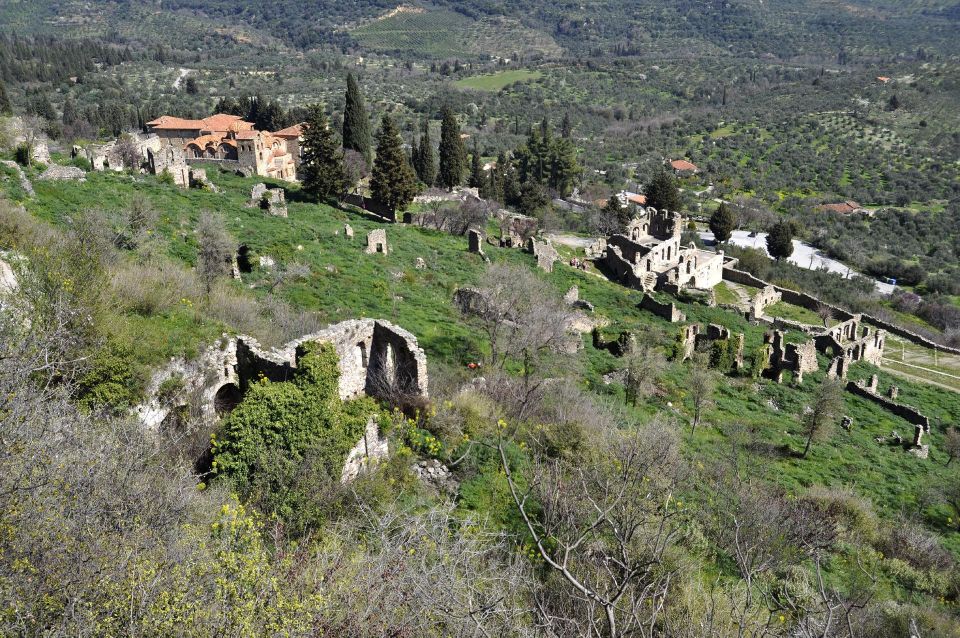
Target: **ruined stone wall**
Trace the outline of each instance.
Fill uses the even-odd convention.
[[[384,377],[400,381],[405,394],[424,396],[428,395],[426,357],[412,334],[388,322],[369,319],[359,319],[342,322],[288,343],[280,349],[266,350],[250,337],[237,337],[237,374],[241,390],[245,391],[249,383],[262,375],[274,381],[282,381],[290,378],[297,366],[297,361],[302,354],[301,347],[306,342],[327,342],[333,345],[338,354],[340,371],[339,392],[342,399],[352,399],[367,393],[377,396],[380,389],[372,382],[376,376],[378,381]]]
[[[675,304],[671,303],[661,303],[648,294],[645,294],[639,305],[642,309],[646,310],[672,323],[680,322],[686,320],[685,314],[678,310]]]
[[[762,317],[767,306],[775,304],[781,301],[782,295],[773,285],[767,285],[757,292],[751,300],[750,314],[752,319],[756,320]]]
[[[858,396],[865,398],[878,404],[897,416],[902,418],[911,424],[921,426],[925,431],[929,432],[930,427],[929,418],[924,415],[914,408],[897,402],[874,391],[862,381],[857,382],[849,381],[846,386],[846,390]]]

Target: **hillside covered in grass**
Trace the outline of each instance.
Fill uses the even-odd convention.
[[[552,463],[589,463],[609,431],[675,441],[676,466],[653,478],[674,481],[669,502],[646,512],[646,525],[663,518],[677,535],[669,541],[669,559],[704,569],[666,587],[660,600],[679,611],[681,595],[699,601],[701,588],[718,578],[726,605],[743,605],[738,596],[754,588],[796,587],[819,573],[838,600],[870,599],[890,606],[882,614],[868,603],[855,613],[879,633],[917,618],[934,635],[953,635],[960,538],[956,511],[936,488],[957,480],[955,465],[948,463],[946,435],[960,412],[960,395],[857,363],[849,375],[854,380],[878,374],[881,388],[899,385],[901,402],[921,408],[931,418],[930,457],[922,460],[898,447],[876,441],[895,430],[909,436],[912,426],[873,403],[844,392],[839,412],[854,421],[849,432],[832,423],[803,458],[805,417],[823,383],[827,360],[801,384],[770,382],[674,359],[678,327],[637,307],[643,294],[558,262],[552,274],[538,271],[532,256],[515,249],[484,247],[491,264],[467,250],[466,238],[401,224],[387,225],[388,254],[365,254],[364,234],[384,224],[363,214],[305,201],[294,188],[288,192],[289,218],[272,217],[247,202],[254,181],[225,173],[210,174],[218,192],[179,189],[150,176],[91,172],[84,183],[35,181],[36,196],[26,197],[6,178],[1,241],[3,248],[26,256],[26,266],[57,276],[47,285],[77,295],[76,285],[55,278],[88,263],[82,300],[89,305],[99,351],[80,378],[75,397],[95,415],[116,414],[143,399],[146,379],[171,357],[193,358],[223,333],[252,333],[268,343],[279,343],[329,323],[356,317],[385,318],[414,332],[428,355],[434,408],[391,426],[392,460],[353,491],[341,493],[315,475],[270,479],[294,486],[280,510],[268,484],[251,483],[241,489],[250,507],[297,530],[338,530],[340,549],[317,544],[320,560],[329,560],[350,546],[353,500],[382,513],[399,505],[408,517],[448,501],[457,526],[480,520],[489,534],[502,535],[507,560],[529,562],[531,588],[544,568],[534,537],[519,516],[497,453],[505,454],[514,479],[526,490],[539,484]],[[637,396],[615,372],[635,364],[597,347],[588,331],[576,354],[553,353],[539,362],[538,372],[555,379],[521,402],[504,387],[525,369],[507,357],[503,385],[484,393],[470,382],[499,379],[497,370],[472,370],[468,364],[489,359],[490,342],[474,320],[458,312],[451,299],[460,286],[487,286],[494,267],[517,269],[540,293],[559,298],[573,285],[593,306],[601,341],[631,331],[656,363],[650,388]],[[732,508],[784,507],[776,517],[792,517],[791,502],[834,526],[815,553],[788,539],[770,555],[780,565],[765,573],[763,586],[743,583],[744,566],[732,563],[723,515],[712,504],[723,494]],[[245,245],[252,268],[236,282],[225,276],[208,295],[197,276],[198,228],[203,212],[222,218],[234,246]],[[744,334],[747,358],[760,347],[765,330],[724,309],[679,302],[688,322],[719,323]],[[264,579],[288,541],[265,537],[233,548],[257,564],[250,584]],[[410,464],[420,459],[451,463],[454,491],[436,492],[410,476]],[[150,222],[134,244],[118,246],[116,236],[129,230],[130,210],[143,211]],[[819,608],[811,601],[805,611],[776,609],[785,627],[820,621]],[[222,515],[259,539],[262,529],[254,515],[225,504]],[[330,609],[299,598],[293,619],[319,618],[338,627]],[[699,426],[692,428],[702,374],[709,375],[711,387]],[[306,266],[310,275],[285,280],[278,275],[294,263]],[[770,613],[748,603],[740,610],[758,624]],[[751,534],[773,533],[774,520],[758,518]],[[109,591],[90,612],[107,622]],[[142,580],[136,572],[117,581],[118,592]],[[751,489],[723,487],[733,476],[750,483]],[[296,593],[278,584],[273,605]],[[220,491],[232,484],[215,476],[204,480]],[[666,634],[683,623],[669,617],[660,624]],[[512,619],[509,633],[522,633],[525,620]],[[300,586],[311,588],[311,575],[297,570]],[[323,484],[321,502],[305,495]],[[411,552],[424,551],[382,531]],[[536,519],[551,525],[550,511],[539,511]],[[7,547],[20,553],[24,546],[13,537]],[[44,252],[49,245],[77,254]],[[343,233],[347,223],[355,230],[352,240]],[[541,493],[536,502],[548,505],[550,496]],[[599,533],[597,543],[614,542]]]

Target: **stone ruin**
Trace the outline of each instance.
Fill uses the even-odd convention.
[[[190,183],[190,169],[186,162],[185,155],[182,148],[170,145],[166,145],[156,150],[147,149],[147,161],[149,173],[156,175],[169,174],[177,186],[187,188]]]
[[[468,238],[469,252],[484,256],[483,249],[483,243],[484,237],[481,231],[472,228],[467,231]]]
[[[207,348],[196,361],[175,360],[152,378],[148,388],[150,400],[135,409],[144,426],[156,430],[192,399],[196,401],[201,413],[209,419],[227,414],[240,403],[249,385],[263,376],[275,382],[291,378],[303,353],[303,344],[310,342],[331,342],[337,353],[340,374],[338,392],[343,401],[366,395],[387,400],[418,403],[428,397],[428,382],[426,356],[414,335],[388,322],[370,319],[356,319],[342,322],[290,342],[278,349],[265,350],[254,338],[242,336],[231,338],[224,335],[220,342]],[[375,415],[370,420],[362,437],[347,455],[341,477],[342,482],[349,482],[368,464],[388,454],[387,441],[380,433]],[[177,377],[183,379],[183,387],[174,399],[158,396],[162,383]]]
[[[496,214],[500,221],[500,234],[499,243],[500,247],[515,248],[524,248],[527,240],[536,233],[538,226],[538,219],[522,215],[501,209]]]
[[[784,372],[791,372],[797,384],[803,383],[803,374],[817,371],[819,367],[815,342],[811,340],[801,344],[785,343],[784,332],[780,330],[775,330],[766,334],[764,338],[765,351],[768,358],[763,372],[764,376],[782,384]]]
[[[198,188],[216,193],[218,190],[216,186],[208,179],[205,169],[199,168],[191,168],[189,172],[189,178],[190,186],[193,187]]]
[[[885,346],[886,331],[879,329],[872,329],[868,326],[861,326],[862,315],[857,314],[851,318],[825,330],[814,338],[817,350],[833,358],[827,372],[829,378],[846,379],[851,364],[860,360],[877,366],[881,364]]]
[[[151,380],[148,391],[152,399],[136,409],[144,426],[157,428],[176,406],[166,404],[156,396],[163,381],[178,375],[184,378],[185,394],[198,395],[201,411],[209,417],[224,414],[237,405],[250,385],[262,376],[276,382],[290,379],[302,354],[302,345],[308,342],[324,342],[333,344],[339,358],[340,377],[338,390],[341,399],[348,400],[366,395],[386,399],[401,397],[417,400],[428,397],[428,382],[426,356],[413,334],[389,322],[371,319],[357,319],[342,322],[290,342],[278,349],[265,349],[255,339],[245,336],[224,339],[221,343],[210,347],[195,362],[175,361]]]
[[[751,300],[748,316],[748,320],[759,321],[764,315],[766,307],[780,302],[782,298],[782,294],[774,286],[768,285],[757,292]]]
[[[281,188],[275,188],[271,189],[261,182],[252,187],[250,205],[253,206],[258,206],[268,215],[287,218],[288,214],[285,198],[285,191]]]
[[[733,345],[733,366],[736,371],[742,369],[744,364],[744,333],[733,335],[727,327],[717,324],[707,324],[705,331],[700,324],[692,324],[681,329],[681,339],[683,351],[681,360],[685,361],[691,358],[695,352],[701,352],[706,351],[714,341],[726,341]]]
[[[549,273],[553,271],[553,265],[559,259],[559,255],[553,245],[548,241],[540,241],[532,237],[527,240],[526,247],[526,251],[534,255],[537,260],[537,266],[542,270]]]
[[[899,388],[892,384],[885,395],[879,392],[878,388],[879,380],[877,374],[872,374],[869,381],[862,379],[855,382],[851,381],[846,384],[846,390],[856,395],[871,401],[881,406],[893,414],[903,419],[914,426],[914,435],[912,441],[908,446],[909,451],[921,458],[927,458],[929,449],[927,445],[922,444],[922,436],[930,432],[930,425],[929,418],[911,406],[900,403],[896,400],[899,396]],[[902,443],[902,440],[895,440],[900,437],[894,437],[894,443]]]
[[[387,254],[389,250],[387,242],[386,230],[381,228],[369,232],[367,236],[367,245],[365,251],[368,254],[374,254],[378,253]]]
[[[577,309],[592,312],[594,311],[594,305],[588,301],[579,298],[579,287],[574,285],[564,294],[564,301],[569,305]]]
[[[72,166],[64,166],[52,163],[47,166],[45,171],[37,178],[41,180],[65,181],[69,180],[86,181],[86,174],[84,170],[78,167]]]
[[[601,258],[604,254],[607,248],[607,239],[602,237],[597,239],[585,248],[585,257],[589,260],[593,260]]]
[[[682,311],[678,310],[674,303],[661,303],[649,294],[645,294],[639,305],[640,308],[648,311],[672,323],[682,322],[686,320],[686,316]]]
[[[345,224],[343,230],[345,238],[346,237],[349,239],[353,239],[354,235],[355,235],[354,230],[350,224]]]

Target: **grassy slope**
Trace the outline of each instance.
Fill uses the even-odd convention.
[[[361,315],[390,319],[415,332],[428,354],[432,371],[461,369],[484,349],[478,333],[460,319],[449,300],[457,286],[476,282],[486,265],[466,250],[466,239],[400,225],[388,226],[389,255],[365,255],[363,249],[365,232],[382,225],[353,213],[291,200],[288,219],[267,217],[257,209],[244,206],[253,180],[215,173],[210,175],[222,193],[180,190],[157,182],[152,178],[92,173],[85,184],[37,182],[37,197],[27,202],[28,210],[45,219],[61,223],[70,212],[85,208],[113,211],[123,208],[136,192],[163,212],[160,231],[169,241],[169,254],[190,264],[196,252],[191,231],[201,209],[223,212],[235,237],[261,255],[270,255],[280,263],[294,259],[311,265],[312,275],[307,281],[280,289],[280,294],[298,306],[317,311],[330,322]],[[844,412],[854,419],[853,431],[834,430],[827,441],[816,443],[805,460],[788,451],[803,449],[799,417],[823,373],[808,375],[802,387],[729,377],[719,385],[714,406],[706,414],[706,424],[692,436],[689,432],[690,407],[686,391],[687,366],[674,363],[667,372],[662,393],[633,411],[642,420],[659,411],[675,413],[689,457],[699,463],[720,458],[730,448],[726,433],[732,425],[744,425],[756,443],[745,451],[744,467],[797,492],[813,485],[849,485],[872,500],[885,517],[916,506],[925,487],[947,480],[941,443],[944,431],[960,417],[960,395],[905,380],[858,363],[851,374],[853,380],[878,372],[883,389],[896,382],[903,402],[921,407],[932,419],[931,458],[923,461],[897,448],[877,444],[873,439],[896,430],[908,437],[913,427],[868,401],[846,395]],[[668,348],[678,328],[636,307],[642,294],[559,264],[547,278],[561,295],[573,284],[611,323],[603,332],[613,335],[624,329],[654,335]],[[218,333],[219,326],[195,324],[187,311],[160,316],[119,315],[117,329],[133,341],[142,339],[156,349],[156,364],[175,350],[189,353]],[[578,364],[585,384],[602,393],[622,397],[622,387],[602,385],[601,375],[617,368],[620,363],[608,353],[593,349],[587,336]],[[690,321],[722,323],[746,335],[747,355],[762,342],[763,330],[722,309],[680,304]],[[960,556],[960,534],[948,528],[946,510],[928,510],[935,529],[945,537],[945,544]],[[533,266],[533,258],[519,251],[489,247],[485,250],[494,262],[502,260]],[[262,294],[264,273],[256,269],[243,282],[254,287],[252,294]],[[348,222],[357,234],[352,241],[337,233]],[[427,261],[425,271],[413,268],[417,256]]]

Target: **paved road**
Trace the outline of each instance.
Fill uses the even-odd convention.
[[[847,277],[855,275],[862,275],[845,264],[824,255],[816,248],[795,239],[793,243],[794,248],[793,253],[788,259],[789,262],[806,269],[817,270],[824,268],[832,272],[836,272]],[[766,252],[766,233],[759,233],[752,237],[748,231],[734,231],[729,241],[733,245],[760,249]],[[874,280],[878,292],[885,295],[890,294],[895,290],[896,286],[880,281]],[[702,240],[713,242],[714,238],[712,232],[702,230],[699,234]]]

